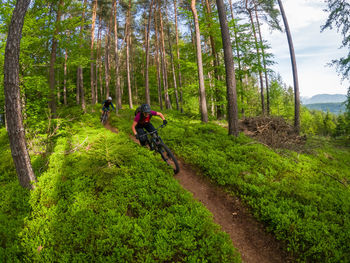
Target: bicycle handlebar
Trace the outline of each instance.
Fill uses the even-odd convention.
[[[153,133],[157,132],[160,128],[164,128],[166,126],[163,124],[161,125],[153,131],[151,132],[147,132],[144,134],[140,136],[139,137],[139,138],[142,137],[153,134]]]

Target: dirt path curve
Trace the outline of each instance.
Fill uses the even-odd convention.
[[[282,250],[281,245],[273,236],[265,231],[263,226],[256,220],[238,200],[224,192],[219,187],[214,185],[206,178],[197,174],[197,172],[189,165],[180,160],[180,172],[175,177],[185,189],[191,192],[195,198],[206,206],[209,211],[213,214],[215,222],[222,227],[222,230],[229,234],[234,245],[238,250],[241,255],[243,262],[250,263],[279,263],[292,262],[289,256]]]
[[[248,263],[281,263],[292,262],[287,253],[282,250],[281,245],[273,236],[265,231],[263,226],[258,222],[253,217],[241,203],[236,199],[224,192],[219,187],[214,185],[206,178],[198,174],[190,165],[186,164],[179,159],[180,171],[175,177],[183,187],[185,189],[193,194],[194,198],[204,204],[205,206],[213,215],[215,223],[221,226],[222,230],[229,234],[234,245],[238,250],[241,255],[243,262]],[[113,127],[107,122],[105,127],[113,132],[118,133],[117,129]],[[129,137],[138,143],[134,136]]]

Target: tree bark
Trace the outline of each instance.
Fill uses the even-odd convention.
[[[171,109],[172,107],[170,101],[168,90],[168,81],[167,68],[166,53],[165,48],[164,31],[162,15],[160,5],[160,0],[159,3],[159,8],[160,28],[160,33],[161,47],[162,67],[163,76],[164,96],[166,109]]]
[[[33,189],[36,187],[31,183],[37,181],[32,167],[26,143],[25,132],[22,118],[22,111],[20,98],[19,65],[20,43],[24,19],[30,0],[18,0],[14,10],[8,32],[7,42],[5,50],[4,71],[4,90],[6,110],[6,121],[11,151],[19,182],[21,186],[29,189]]]
[[[110,34],[111,30],[110,31],[112,15],[110,18],[110,20],[107,26],[108,28],[107,34],[105,36],[105,82],[106,94],[106,98],[110,97],[109,96],[110,91],[109,88],[110,80],[109,59],[110,38]]]
[[[202,56],[201,50],[200,35],[198,17],[196,7],[196,0],[191,0],[191,9],[193,14],[195,29],[195,33],[196,37],[195,38],[197,57],[198,78],[199,80],[199,90],[200,104],[201,118],[202,122],[208,122],[208,117],[207,106],[205,90],[204,79],[203,71]]]
[[[242,74],[241,59],[238,40],[238,35],[235,29],[234,33],[235,37],[235,46],[237,54],[237,61],[239,73],[239,80],[241,88],[241,94],[240,92],[242,107],[241,109],[242,117],[244,117],[244,106],[243,108],[244,102],[244,94],[243,83]],[[232,4],[232,0],[229,0],[231,15],[232,19],[236,25],[235,21],[234,20],[234,16]]]
[[[212,12],[211,7],[208,0],[205,0],[206,11],[208,16],[209,21],[208,24],[209,32],[209,37],[211,49],[211,54],[213,59],[214,67],[214,75],[216,80],[220,80],[219,74],[218,73],[218,69],[220,65],[218,55],[216,51],[215,43],[214,38],[211,32],[212,24]],[[217,117],[218,119],[222,119],[224,114],[223,113],[221,107],[221,105],[217,104],[215,106],[217,113]],[[222,99],[220,95],[220,91],[216,88],[215,92],[216,97],[216,101],[221,101]]]
[[[93,62],[94,58],[94,50],[95,30],[96,16],[97,4],[97,0],[93,0],[93,7],[92,18],[91,33],[90,58],[91,62],[90,63],[90,78],[91,90],[92,104],[95,105],[96,103],[95,87],[94,72],[94,67],[95,67]]]
[[[160,62],[159,55],[160,57],[159,50],[159,46],[158,29],[158,25],[156,16],[154,16],[155,32],[155,43],[156,55],[155,53],[156,59],[157,78],[158,90],[158,99],[161,110],[163,110],[162,94],[161,79],[160,73],[161,71],[160,66]]]
[[[174,89],[176,104],[176,105],[178,112],[180,108],[179,106],[179,102],[177,86],[176,74],[175,69],[173,55],[172,50],[172,46],[170,32],[170,27],[168,27],[168,37],[169,49],[171,60],[172,73],[173,75]]]
[[[119,0],[115,0],[117,1],[114,1],[114,16],[115,14],[114,23],[115,45],[115,71],[116,77],[115,75],[116,81],[115,79],[116,85],[115,91],[116,97],[116,113],[118,113],[118,110],[122,108],[122,99],[120,87],[119,65],[119,59],[118,40],[118,29],[117,10],[117,5],[119,4]]]
[[[129,0],[129,4],[127,13],[126,30],[127,31],[126,36],[126,62],[127,80],[128,89],[129,101],[129,108],[132,109],[133,107],[132,94],[130,78],[130,66],[129,47],[130,43],[129,38],[130,40],[129,36],[131,29],[130,31],[131,17],[131,0]]]
[[[146,37],[145,41],[146,47],[145,46],[146,52],[146,57],[145,74],[145,95],[146,103],[150,104],[150,100],[149,81],[149,44],[150,26],[151,19],[153,4],[153,0],[151,0],[151,3],[149,7],[149,13],[147,27]]]
[[[179,42],[178,26],[177,15],[177,4],[176,0],[174,0],[174,9],[175,23],[176,41],[177,62],[177,64],[179,83],[180,102],[180,112],[183,113],[183,99],[182,84],[181,69],[180,65],[180,61]]]
[[[83,74],[83,69],[81,65],[79,65],[78,68],[78,73],[77,77],[79,86],[77,86],[77,90],[79,90],[80,99],[83,111],[85,112],[86,110],[85,95],[84,91]],[[83,7],[82,20],[80,26],[80,48],[82,51],[83,43],[82,45],[83,33],[83,27],[85,19],[85,12],[87,1],[88,0],[84,0]]]
[[[258,30],[261,47],[262,56],[264,71],[265,78],[266,96],[266,107],[267,115],[270,115],[270,111],[269,92],[269,87],[267,71],[265,53],[263,43],[262,35],[261,32],[259,19],[257,11],[257,5],[255,5],[255,12],[257,23]]]
[[[102,66],[101,58],[101,54],[100,56],[101,50],[101,32],[102,28],[101,19],[99,16],[99,26],[97,40],[96,60],[97,61],[96,66],[96,71],[95,69],[96,78],[95,76],[96,81],[95,84],[95,88],[96,102],[98,102],[98,85],[100,85],[100,96],[99,96],[102,100],[102,87],[101,64]]]
[[[227,22],[226,15],[225,7],[223,1],[224,0],[216,0],[220,23],[224,53],[224,57],[226,73],[227,97],[228,122],[229,124],[229,134],[231,135],[238,136],[238,111],[237,102],[236,85],[234,63],[232,49],[232,47],[230,39],[230,35]]]
[[[60,0],[56,16],[55,31],[52,40],[52,44],[50,62],[49,78],[50,94],[49,106],[51,111],[52,116],[55,117],[56,115],[56,104],[55,73],[55,66],[57,47],[57,38],[59,31],[59,25],[61,17],[61,9],[65,1],[61,0]]]
[[[256,47],[258,64],[259,69],[258,70],[260,83],[261,93],[262,114],[263,115],[265,114],[265,110],[264,93],[263,79],[262,76],[261,67],[260,52],[258,44],[257,37],[254,20],[252,15],[252,11],[249,7],[248,9],[248,0],[246,0],[246,8],[249,14],[252,26],[253,33]]]
[[[298,77],[296,61],[293,43],[288,23],[281,0],[278,0],[278,2],[283,20],[285,28],[289,46],[291,61],[293,74],[294,86],[295,107],[294,118],[294,129],[297,134],[301,133],[300,132],[300,97],[299,90]]]
[[[64,70],[64,84],[63,91],[64,105],[67,105],[67,89],[66,85],[67,79],[67,60],[68,58],[67,49],[65,49],[65,53]]]

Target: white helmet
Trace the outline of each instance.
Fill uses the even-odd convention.
[[[108,100],[112,100],[112,96],[111,98],[109,95]]]

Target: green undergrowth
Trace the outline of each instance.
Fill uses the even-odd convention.
[[[126,132],[113,133],[100,126],[96,113],[91,115],[87,114],[61,125],[63,130],[55,136],[50,153],[32,154],[32,161],[38,180],[35,190],[30,192],[20,187],[16,176],[9,149],[7,135],[4,129],[0,130],[0,139],[2,159],[0,169],[0,262],[240,262],[240,258],[227,234],[222,232],[217,225],[213,223],[212,215],[187,192],[183,190],[173,176],[171,169],[156,155],[130,140],[129,136]]]
[[[204,124],[199,121],[172,111],[164,111],[169,124],[160,133],[166,144],[180,157],[199,168],[202,173],[231,193],[238,196],[247,203],[256,217],[266,225],[268,230],[273,232],[278,239],[283,241],[287,244],[287,248],[298,261],[305,262],[349,262],[350,254],[350,159],[350,153],[349,148],[335,146],[330,140],[320,138],[308,141],[305,147],[310,150],[308,155],[281,149],[273,150],[248,138],[242,134],[237,138],[227,135],[227,130],[215,124]],[[130,133],[133,114],[132,110],[124,110],[113,121],[115,126]],[[154,117],[153,123],[160,124],[160,118]]]

